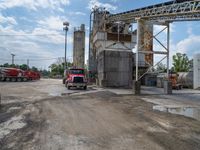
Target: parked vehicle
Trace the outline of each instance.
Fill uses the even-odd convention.
[[[182,84],[178,83],[178,77],[179,75],[175,73],[171,73],[170,72],[169,79],[172,83],[172,88],[177,90],[181,90],[182,88]]]
[[[24,71],[20,69],[16,68],[7,68],[1,67],[0,70],[0,81],[5,81],[10,82],[8,81],[14,82],[18,82],[34,80],[39,80],[40,78],[40,74],[38,72],[30,71],[31,70],[27,71]]]
[[[37,72],[33,72],[35,71],[27,70],[29,71],[24,71],[24,76],[29,80],[39,80],[40,78],[40,74]]]
[[[65,76],[63,80],[65,83],[65,85],[69,90],[71,87],[82,88],[85,90],[87,89],[87,81],[85,73],[85,70],[83,69],[79,69],[81,68],[77,69],[77,67],[75,70],[74,68],[72,69],[66,70],[65,72]]]

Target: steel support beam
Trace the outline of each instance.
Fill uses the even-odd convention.
[[[140,24],[141,26],[141,19],[138,19],[137,22],[138,29],[137,30],[137,41],[136,58],[136,81],[140,80],[140,79],[154,67],[155,67],[165,59],[166,59],[167,67],[167,73],[169,77],[169,57],[170,41],[170,25],[169,23],[165,24],[166,27],[156,34],[154,35],[148,35],[152,37],[150,38],[145,42],[149,42],[153,40],[154,39],[163,47],[165,51],[154,51],[152,48],[152,51],[147,50],[149,51],[141,50],[145,47],[145,43],[142,44],[144,45],[140,45],[141,41],[145,39],[140,39],[142,38],[141,33],[142,32],[141,29]],[[163,58],[157,63],[155,65],[151,64],[151,65],[148,69],[143,75],[139,76],[139,58],[140,54],[153,54],[151,55],[158,54],[166,56]],[[162,33],[162,32],[166,30],[167,28],[167,46],[165,46],[162,42],[158,40],[157,36]]]
[[[142,19],[138,19],[137,22],[137,44],[136,61],[136,81],[137,81],[139,77],[138,74],[139,70],[138,69],[139,65],[139,61],[142,59],[144,62],[150,66],[154,65],[153,64],[153,53],[154,55],[153,48],[153,24],[150,22]]]
[[[169,60],[170,46],[170,24],[168,24],[167,27],[167,70],[168,80],[169,78]]]
[[[140,19],[138,19],[137,22],[137,42],[136,55],[136,80],[137,82],[139,78],[138,77],[138,73],[139,69],[138,71],[139,65],[138,67],[139,61],[139,51],[140,47],[139,44],[140,40],[139,42],[140,38],[140,31],[141,33],[140,26]]]

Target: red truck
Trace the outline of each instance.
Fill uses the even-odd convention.
[[[37,72],[33,72],[35,71],[27,70],[29,71],[24,71],[24,77],[25,77],[29,80],[39,80],[40,78],[40,74]]]
[[[38,72],[28,71],[24,71],[20,69],[14,68],[6,68],[2,67],[1,69],[0,67],[0,81],[8,81],[17,82],[15,81],[19,82],[24,81],[35,80],[39,80],[40,78],[40,74]]]
[[[66,70],[64,74],[65,74],[64,79],[63,77],[63,82],[68,89],[72,88],[70,87],[83,88],[85,91],[87,88],[87,81],[85,73],[85,70],[83,69],[77,69],[71,68],[73,69]]]

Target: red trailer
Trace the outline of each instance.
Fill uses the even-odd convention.
[[[9,82],[7,81],[17,82],[15,81],[19,82],[26,81],[35,80],[39,80],[40,78],[40,74],[38,72],[30,71],[24,71],[20,69],[14,68],[0,68],[0,81],[5,81]]]
[[[14,82],[18,81],[22,81],[23,77],[23,71],[21,69],[13,68],[1,68],[1,80],[4,81],[10,81]]]
[[[39,72],[35,72],[30,70],[29,71],[25,71],[25,76],[27,76],[28,80],[39,80],[40,78],[40,73]]]

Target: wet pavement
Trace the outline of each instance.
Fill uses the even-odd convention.
[[[175,108],[171,107],[170,109],[170,107],[155,105],[154,107],[153,105],[153,110],[156,110],[168,113],[179,115],[181,115],[195,119],[200,121],[200,108],[196,107],[173,107]]]
[[[162,88],[152,87],[148,87],[142,86],[141,93],[144,95],[150,95],[158,97],[164,99],[164,98],[171,99],[177,101],[183,102],[183,103],[185,102],[194,103],[200,106],[200,90],[187,89],[177,90],[173,90],[173,94],[172,95],[168,95],[164,94],[164,89]]]

